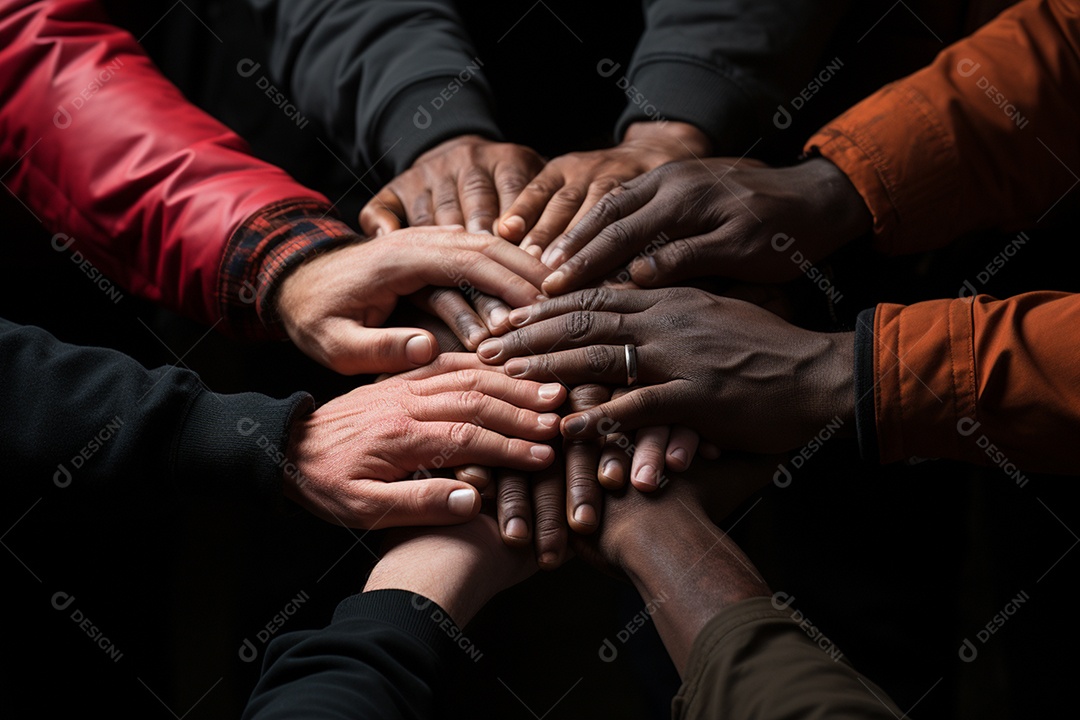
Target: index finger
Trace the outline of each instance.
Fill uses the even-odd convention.
[[[644,311],[653,306],[664,297],[665,290],[637,290],[600,287],[588,289],[542,301],[529,306],[516,309],[510,313],[509,322],[515,329],[569,313],[583,311],[592,312],[631,313]]]
[[[391,232],[402,228],[402,219],[407,216],[401,199],[389,184],[381,190],[367,203],[361,211],[359,217],[361,228],[365,235],[370,236]]]

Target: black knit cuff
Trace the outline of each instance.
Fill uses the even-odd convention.
[[[415,636],[442,658],[450,658],[456,649],[454,641],[464,637],[447,612],[434,602],[423,596],[409,591],[397,589],[388,589],[366,592],[348,597],[339,603],[332,618],[334,623],[357,619],[378,621],[392,625]]]
[[[180,487],[190,487],[201,493],[224,492],[266,506],[275,505],[282,496],[282,477],[287,474],[298,474],[297,467],[285,457],[292,423],[313,409],[313,398],[306,393],[296,393],[284,400],[277,400],[258,393],[224,394],[202,391],[194,398],[185,416],[172,453],[173,481]]]
[[[874,322],[876,308],[869,308],[859,314],[856,321],[855,338],[855,360],[854,377],[855,399],[855,422],[861,458],[868,462],[879,463],[880,459],[877,439],[874,370],[873,358],[874,354]]]
[[[458,136],[474,134],[493,140],[502,140],[486,90],[475,79],[462,85],[456,76],[428,79],[409,86],[396,95],[380,116],[374,138],[376,158],[380,158],[375,169],[380,179],[387,182],[411,167],[417,157],[442,142]]]
[[[710,138],[714,155],[740,155],[746,152],[755,120],[750,97],[730,75],[725,75],[722,69],[677,56],[652,59],[636,67],[629,78],[620,82],[620,87],[627,96],[628,104],[617,123],[616,138],[621,140],[629,125],[634,122],[667,120],[685,122],[696,126]]]

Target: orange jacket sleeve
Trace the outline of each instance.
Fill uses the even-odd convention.
[[[818,132],[807,144],[846,172],[872,212],[875,245],[887,253],[917,252],[939,247],[965,234],[991,229],[1005,230],[1036,225],[1075,186],[1080,162],[1080,6],[1076,0],[1028,0],[1013,7],[974,34],[944,50],[930,66],[875,93]],[[860,316],[856,337],[856,419],[863,451],[887,463],[911,457],[941,457],[997,466],[1023,485],[1025,471],[1080,472],[1080,347],[1071,328],[1080,327],[1080,295],[1037,291],[1001,301],[985,296],[930,301],[906,307],[884,303]]]
[[[1080,295],[1045,291],[997,300],[983,294],[972,298],[934,300],[907,306],[883,304],[861,316],[858,335],[873,335],[856,351],[871,364],[872,372],[865,374],[873,386],[857,388],[864,401],[872,402],[876,441],[882,463],[914,457],[948,458],[999,467],[1023,485],[1025,471],[1069,473],[1080,472],[1080,348],[1075,333],[1064,329],[1080,327]]]
[[[873,216],[875,245],[884,252],[898,254],[935,249],[966,233],[993,228],[1006,230],[1034,225],[1075,185],[1080,167],[1080,1],[1075,0],[1026,0],[1007,10],[976,33],[942,51],[931,65],[878,91],[821,129],[807,142],[807,151],[816,150],[843,170],[861,194]]]

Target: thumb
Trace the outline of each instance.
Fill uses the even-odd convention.
[[[439,346],[435,337],[428,331],[418,328],[369,328],[351,321],[333,323],[328,329],[331,336],[320,340],[326,359],[326,364],[337,372],[348,375],[406,371],[426,365],[434,360],[439,354]]]
[[[666,287],[678,282],[712,273],[716,262],[715,253],[705,253],[699,238],[677,239],[659,248],[652,255],[640,256],[631,263],[629,268],[632,280],[640,286],[645,288]]]
[[[377,529],[389,527],[416,526],[452,525],[466,522],[476,516],[481,506],[481,497],[479,491],[469,484],[447,478],[430,478],[385,483],[375,481],[364,485],[362,507],[364,511],[352,519],[366,529]]]

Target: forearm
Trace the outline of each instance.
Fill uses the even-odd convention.
[[[1072,121],[1080,110],[1080,100],[1072,90],[1080,81],[1080,20],[1066,1],[1028,0],[1012,7],[976,33],[944,50],[930,66],[875,93],[821,129],[807,143],[807,150],[816,150],[835,164],[850,178],[872,212],[875,241],[882,251],[899,254],[935,249],[965,234],[993,228],[1024,227],[1039,221],[1071,187],[1075,179],[1069,170],[1080,157],[1080,139]]]
[[[768,588],[741,550],[705,517],[690,517],[695,511],[678,502],[675,507],[655,508],[656,512],[640,513],[638,517],[642,522],[634,526],[631,536],[621,543],[620,562],[645,602],[656,604],[652,617],[676,668],[683,674],[696,638],[711,619],[727,607],[749,598],[769,595]]]
[[[624,79],[629,102],[617,125],[619,135],[632,123],[648,120],[683,121],[697,126],[711,139],[715,154],[741,156],[760,133],[778,108],[810,80],[818,69],[820,56],[847,4],[847,0],[811,3],[804,0],[775,0],[748,2],[744,0],[652,0],[646,3],[646,27]]]
[[[148,370],[123,354],[103,348],[79,347],[62,343],[39,328],[20,326],[0,319],[0,363],[5,373],[5,390],[0,396],[0,417],[4,418],[0,444],[10,466],[12,482],[29,484],[49,477],[58,488],[74,487],[80,492],[119,492],[139,487],[161,496],[180,489],[209,492],[243,491],[253,502],[278,497],[284,467],[274,448],[284,451],[287,431],[294,418],[311,406],[311,397],[299,393],[284,401],[252,393],[221,395],[206,390],[194,372],[172,367]]]
[[[881,462],[892,462],[914,456],[947,458],[985,465],[996,465],[1022,485],[1026,481],[1021,471],[1074,473],[1080,470],[1080,454],[1073,439],[1080,430],[1080,369],[1072,330],[1080,320],[1080,295],[1052,292],[1033,292],[998,301],[988,296],[930,301],[908,306],[885,304],[861,314],[857,366],[861,369],[859,419],[861,440],[873,432]]]
[[[356,169],[365,170],[378,163],[378,177],[385,182],[405,171],[422,152],[452,137],[474,133],[497,140],[499,133],[491,108],[490,91],[483,76],[483,62],[476,54],[453,3],[446,0],[336,0],[318,3],[309,0],[248,0],[258,11],[269,43],[270,73],[286,86],[304,115],[313,117],[328,131]]]
[[[437,692],[445,657],[453,651],[452,641],[440,625],[439,614],[446,614],[428,598],[411,593],[391,590],[351,596],[339,604],[332,623],[322,630],[288,633],[271,642],[264,662],[262,674],[242,717],[248,720],[297,717],[335,719],[421,720],[435,716]]]
[[[54,249],[83,254],[98,270],[129,291],[210,325],[223,319],[220,273],[229,241],[244,223],[269,206],[295,199],[322,205],[315,218],[329,210],[326,198],[297,184],[285,172],[253,157],[240,137],[191,104],[154,66],[133,37],[108,22],[99,3],[88,0],[57,0],[37,3],[5,3],[0,15],[0,94],[6,98],[0,110],[0,158],[9,170],[3,181],[55,235]]]

